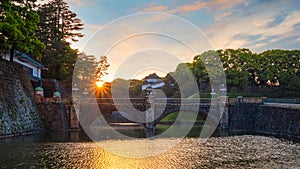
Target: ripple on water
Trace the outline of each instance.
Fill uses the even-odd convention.
[[[0,168],[15,168],[19,167],[34,168],[99,168],[103,169],[108,168],[191,168],[300,168],[300,144],[269,137],[257,136],[233,136],[235,137],[210,138],[205,142],[200,144],[196,138],[188,138],[184,139],[174,147],[168,151],[156,156],[140,158],[131,158],[119,156],[102,148],[91,142],[77,143],[34,143],[16,147],[14,146],[4,146],[1,143]],[[104,143],[111,146],[115,146],[116,150],[124,151],[131,155],[131,153],[144,153],[149,150],[154,151],[161,145],[167,145],[179,139],[171,139],[142,140],[134,140],[120,141],[116,140],[110,141]],[[151,149],[143,144],[150,142],[155,142],[156,147]],[[134,151],[121,147],[130,145],[129,148],[134,148]]]

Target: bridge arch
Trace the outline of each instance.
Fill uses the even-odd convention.
[[[167,108],[166,109],[159,117],[155,119],[154,123],[155,127],[161,120],[167,116],[176,112],[181,112],[179,111],[186,112],[195,113],[205,120],[206,119],[209,112],[209,107],[207,108],[200,108],[196,110],[197,109],[191,109],[185,106],[181,107],[182,108],[175,106],[177,107]]]

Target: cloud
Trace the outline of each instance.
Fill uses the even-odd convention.
[[[67,0],[67,2],[73,4],[77,6],[82,6],[84,2],[85,1],[79,0]],[[87,2],[86,1],[86,3],[87,3]]]
[[[191,62],[193,57],[196,55],[196,47],[198,48],[202,47],[207,49],[202,39],[190,31],[188,28],[192,28],[196,31],[194,27],[187,25],[185,21],[181,20],[177,20],[171,15],[163,15],[151,14],[147,14],[133,15],[129,18],[123,18],[105,26],[91,25],[86,25],[87,29],[92,32],[99,29],[97,28],[102,28],[100,31],[94,34],[86,41],[87,43],[81,50],[98,57],[102,55],[107,55],[109,62],[111,65],[108,72],[109,76],[106,80],[111,80],[118,77],[127,78],[133,78],[133,74],[119,75],[114,73],[121,67],[125,69],[132,70],[142,65],[146,68],[149,62],[147,59],[152,58],[156,58],[157,64],[156,62],[157,67],[167,72],[174,71],[177,65],[182,62]],[[172,54],[174,58],[178,57],[177,61],[166,59],[166,52]],[[126,63],[127,58],[133,57],[135,55],[137,59],[130,64]],[[152,53],[146,56],[144,50],[152,51]],[[193,44],[195,39],[198,39],[197,44]],[[148,69],[156,69],[153,65]],[[150,16],[145,18],[144,15]],[[188,34],[185,32],[191,32]],[[136,73],[139,73],[139,69]],[[175,27],[178,29],[173,29]]]
[[[233,13],[230,11],[227,12],[220,15],[215,16],[215,20],[218,21],[222,20],[222,19],[231,15]]]
[[[243,0],[214,0],[212,1],[198,1],[193,4],[186,4],[182,6],[176,8],[170,11],[171,13],[186,12],[190,12],[205,9],[210,10],[208,11],[215,10],[219,10],[228,9],[232,8],[238,4],[242,3],[245,1]]]
[[[85,24],[85,27],[92,30],[96,31],[104,27],[104,25],[100,25],[90,24]]]
[[[300,23],[297,23],[293,25],[296,29],[300,29]]]
[[[85,24],[86,28],[83,33],[88,35],[80,41],[87,42],[93,33],[103,27],[101,25],[105,25],[105,21],[113,20],[120,16],[124,16],[138,11],[175,13],[175,15],[182,16],[204,32],[212,43],[215,49],[236,48],[246,47],[255,52],[260,52],[268,49],[279,48],[284,49],[299,48],[299,43],[300,37],[298,36],[300,29],[300,13],[295,4],[286,2],[285,3],[277,1],[272,2],[258,1],[247,1],[241,0],[235,1],[231,0],[227,1],[223,0],[207,1],[202,0],[198,1],[174,1],[165,5],[163,1],[156,2],[157,4],[142,3],[138,5],[135,3],[128,3],[128,6],[116,6],[110,1],[114,5],[104,4],[95,11],[98,15],[97,21],[89,22],[93,24]],[[115,42],[120,41],[114,36],[126,37],[137,32],[158,32],[163,31],[167,35],[173,35],[180,28],[188,40],[193,40],[192,45],[196,48],[201,48],[202,51],[212,49],[200,43],[205,41],[205,39],[201,39],[187,29],[182,29],[186,24],[179,23],[174,25],[173,21],[168,14],[165,16],[154,16],[150,18],[137,17],[135,19],[102,31],[101,37],[93,39],[95,40],[89,43],[87,47],[94,50],[85,49],[88,54],[93,54],[97,56],[103,55],[101,50],[107,49]],[[140,54],[140,57],[151,57],[164,58],[164,53],[159,52],[147,54],[139,51],[145,49],[163,49],[172,53],[180,58],[182,62],[191,62],[195,53],[188,51],[184,45],[181,45],[176,41],[162,37],[154,36],[154,34],[131,36],[117,45],[108,55],[109,63],[112,65],[109,70],[110,75],[113,75],[119,65],[129,56]],[[88,21],[92,16],[91,8],[85,6],[86,11],[85,15]],[[133,68],[140,63],[136,62],[131,65],[126,65],[128,69]],[[67,0],[74,3],[77,1]],[[147,63],[146,60],[140,64]],[[172,68],[167,71],[173,71]],[[169,64],[167,61],[163,63]],[[126,20],[126,17],[121,18]],[[101,17],[101,22],[98,21]],[[77,9],[84,9],[80,7]],[[101,41],[103,44],[99,45]]]
[[[280,13],[272,18],[269,22],[267,26],[269,27],[273,27],[277,26],[285,20],[288,15],[287,13],[280,12]]]
[[[168,10],[168,6],[151,6],[149,7],[144,9],[143,12],[158,12],[167,11]]]
[[[210,39],[213,43],[216,48],[240,48],[245,47],[258,52],[268,49],[277,48],[290,48],[287,44],[291,46],[297,42],[298,37],[294,35],[299,34],[300,13],[299,11],[290,13],[284,17],[286,19],[278,20],[276,26],[275,23],[272,27],[268,26],[270,21],[274,20],[274,16],[278,16],[277,12],[269,11],[262,11],[262,12],[251,16],[246,17],[242,16],[236,16],[225,22],[217,23],[211,27],[208,28],[209,36]],[[265,15],[262,15],[263,12]]]
[[[240,33],[235,35],[231,38],[234,39],[238,39],[236,40],[242,39],[257,40],[259,39],[264,35],[260,34],[255,34],[253,35],[244,33]]]
[[[267,43],[259,43],[254,46],[256,47],[262,47],[267,45]]]
[[[215,10],[219,10],[228,9],[232,8],[237,5],[246,1],[244,0],[219,0],[205,1],[199,0],[191,4],[185,4],[172,8],[171,8],[167,6],[151,6],[142,10],[144,12],[161,12],[176,13],[191,12],[200,10],[205,9],[210,10],[208,11]]]

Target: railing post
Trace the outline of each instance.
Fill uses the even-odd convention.
[[[238,104],[239,103],[243,103],[243,96],[238,96],[237,99]]]
[[[261,97],[262,103],[263,104],[264,104],[267,98],[268,97]]]

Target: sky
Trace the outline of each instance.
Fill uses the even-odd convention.
[[[248,48],[254,52],[260,52],[271,49],[299,49],[300,45],[300,0],[287,0],[283,1],[271,0],[211,0],[207,1],[203,0],[154,0],[152,1],[140,0],[65,0],[69,5],[71,10],[76,13],[85,25],[82,33],[86,35],[76,43],[71,44],[73,48],[77,48],[87,54],[91,54],[96,56],[107,55],[111,66],[108,72],[109,76],[105,78],[106,82],[119,77],[127,79],[141,78],[150,73],[155,72],[162,76],[171,71],[174,71],[178,63],[187,62],[192,62],[194,56],[208,50],[214,49],[239,48]]]

